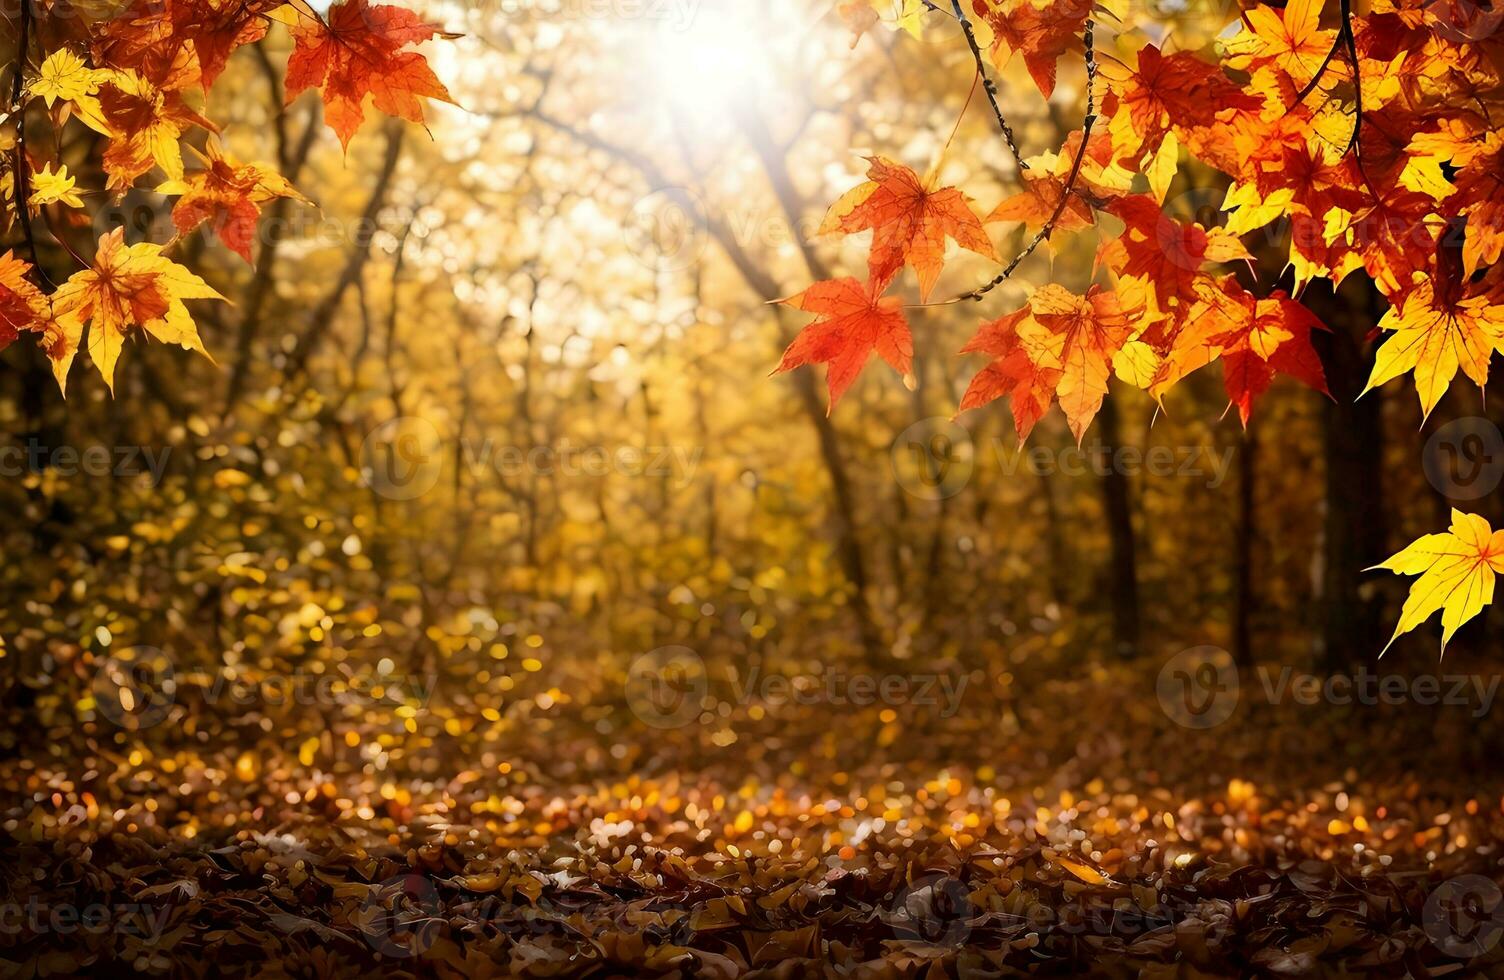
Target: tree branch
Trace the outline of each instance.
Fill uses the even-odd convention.
[[[977,74],[981,77],[989,102],[997,123],[1006,143],[1020,170],[1029,169],[1018,148],[1014,134],[1000,106],[997,87],[986,69],[985,58],[976,37],[973,26],[963,11],[961,0],[952,0],[953,13],[961,27],[975,62]],[[1087,33],[1089,46],[1091,26],[1088,20]]]
[[[1093,128],[1097,119],[1094,90],[1094,82],[1097,72],[1094,50],[1094,21],[1090,17],[1085,22],[1084,41],[1087,79],[1086,92],[1086,107],[1081,130],[1082,138],[1073,160],[1071,169],[1054,210],[1049,218],[1034,237],[1004,268],[994,279],[976,289],[941,303],[924,305],[951,305],[968,301],[980,301],[990,292],[1008,280],[1024,260],[1034,253],[1042,243],[1051,237],[1076,187]]]

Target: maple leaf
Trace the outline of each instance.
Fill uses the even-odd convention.
[[[194,125],[212,131],[216,127],[187,106],[180,93],[162,89],[132,70],[110,72],[100,89],[99,98],[103,118],[113,136],[103,158],[104,168],[109,175],[108,188],[116,192],[126,190],[135,179],[156,165],[171,179],[182,179],[183,167],[179,138],[185,130]]]
[[[1195,298],[1194,284],[1201,268],[1208,262],[1222,263],[1252,258],[1236,234],[1219,227],[1207,228],[1196,222],[1181,222],[1167,214],[1152,196],[1139,194],[1121,198],[1108,205],[1107,210],[1124,221],[1126,228],[1120,240],[1122,248],[1109,253],[1116,257],[1118,274],[1141,280],[1153,302],[1151,314],[1167,310],[1178,302],[1192,302]]]
[[[1161,401],[1166,391],[1189,373],[1220,358],[1223,364],[1224,384],[1230,403],[1238,408],[1242,424],[1247,427],[1255,401],[1268,390],[1278,374],[1288,375],[1329,396],[1324,369],[1311,340],[1312,332],[1328,328],[1305,307],[1280,290],[1263,299],[1256,298],[1231,277],[1215,280],[1205,277],[1196,283],[1197,303],[1184,315],[1185,325],[1174,334],[1172,346],[1149,387],[1152,394]]]
[[[1132,335],[1134,314],[1124,310],[1117,295],[1094,286],[1082,297],[1054,283],[1036,290],[1026,306],[984,326],[962,352],[990,353],[995,359],[972,383],[962,404],[963,410],[981,405],[1005,394],[1011,395],[1016,428],[1022,441],[1054,396],[1060,404],[1078,444],[1107,394],[1113,359]]]
[[[33,267],[29,263],[14,257],[12,252],[6,251],[0,258],[0,350],[4,349],[17,339],[19,332],[33,330],[46,314],[46,300],[40,291],[27,277]]]
[[[98,96],[100,86],[111,77],[112,72],[91,68],[81,56],[66,48],[60,48],[49,55],[42,63],[35,78],[27,86],[28,93],[41,98],[50,109],[59,101],[67,103],[85,124],[107,136],[114,134],[103,116]]]
[[[137,0],[103,26],[98,45],[105,62],[121,68],[131,67],[160,82],[162,74],[176,62],[185,48],[191,46],[198,66],[197,81],[206,90],[219,78],[235,48],[260,40],[266,35],[272,11],[282,6],[285,0]]]
[[[1261,4],[1243,14],[1244,30],[1226,42],[1227,62],[1230,67],[1246,70],[1272,68],[1288,75],[1299,84],[1307,83],[1321,67],[1336,41],[1336,31],[1319,29],[1319,22],[1324,0],[1293,0],[1280,11]]]
[[[1104,63],[1103,74],[1111,83],[1115,102],[1109,125],[1114,149],[1120,158],[1136,160],[1158,150],[1166,134],[1173,131],[1192,153],[1226,170],[1235,166],[1238,155],[1227,148],[1225,134],[1217,129],[1218,119],[1231,119],[1257,113],[1264,103],[1260,97],[1245,92],[1214,65],[1186,51],[1165,55],[1154,45],[1147,45],[1137,53],[1137,65]]]
[[[1460,167],[1456,177],[1457,200],[1453,203],[1458,213],[1467,215],[1467,233],[1464,245],[1464,263],[1466,272],[1470,275],[1485,266],[1499,261],[1504,255],[1504,130],[1488,133],[1465,153],[1452,156],[1452,162]]]
[[[423,21],[415,12],[389,5],[369,6],[366,0],[343,0],[330,8],[325,22],[304,23],[294,29],[295,48],[288,62],[285,93],[288,104],[306,89],[320,87],[326,108],[326,122],[335,130],[345,148],[364,120],[364,102],[368,94],[379,111],[421,124],[424,119],[420,96],[453,103],[452,97],[421,54],[402,49],[437,36],[449,36],[437,25]]]
[[[1058,60],[1068,52],[1082,47],[1081,35],[1093,6],[1088,0],[1053,0],[1037,7],[1032,0],[974,0],[974,9],[993,31],[993,60],[1001,69],[1014,54],[1022,55],[1028,71],[1043,95],[1048,98],[1055,88]]]
[[[76,180],[68,172],[66,165],[62,165],[56,173],[52,172],[50,163],[41,171],[31,175],[31,185],[33,192],[29,202],[33,208],[55,203],[60,203],[71,208],[83,208],[83,202],[76,192]]]
[[[117,229],[100,239],[92,268],[78,272],[59,288],[52,300],[57,311],[79,325],[89,325],[88,348],[91,358],[113,393],[114,369],[129,328],[137,325],[162,342],[173,343],[208,356],[183,299],[224,299],[220,294],[191,272],[161,255],[162,247],[149,243],[125,246],[123,229]]]
[[[1452,524],[1448,532],[1424,536],[1387,561],[1368,570],[1386,569],[1400,575],[1422,576],[1411,588],[1395,632],[1384,652],[1402,635],[1414,629],[1438,611],[1442,613],[1442,653],[1459,628],[1493,602],[1495,573],[1504,572],[1504,529],[1495,532],[1483,517],[1453,509]]]
[[[1024,190],[1000,203],[983,222],[1021,221],[1031,228],[1043,227],[1054,214],[1065,191],[1082,139],[1080,130],[1071,133],[1059,153],[1047,152],[1028,158],[1028,168],[1022,171]],[[1132,185],[1132,174],[1114,164],[1110,138],[1104,133],[1092,137],[1082,161],[1071,195],[1055,224],[1056,232],[1069,232],[1091,226],[1095,221],[1090,199],[1106,200],[1124,194]]]
[[[1407,372],[1412,372],[1424,415],[1428,417],[1460,369],[1480,387],[1486,386],[1490,358],[1494,350],[1504,351],[1504,305],[1487,293],[1454,300],[1438,295],[1431,278],[1420,282],[1380,320],[1379,328],[1394,333],[1378,351],[1376,362],[1363,394]]]
[[[1035,319],[1060,339],[1062,372],[1055,394],[1079,445],[1107,393],[1113,358],[1133,333],[1130,314],[1121,307],[1118,295],[1093,285],[1083,297],[1053,284],[1037,291],[1030,303]]]
[[[1002,397],[1008,396],[1019,442],[1024,442],[1052,402],[1062,373],[1058,348],[1032,318],[1030,307],[1026,307],[984,324],[960,353],[985,353],[994,359],[974,376],[958,408],[962,412],[983,406]]]
[[[922,300],[927,300],[943,268],[946,237],[953,239],[961,246],[996,261],[995,249],[965,196],[956,188],[929,189],[912,169],[881,157],[869,157],[869,180],[846,194],[832,206],[817,234],[851,234],[870,229],[874,234],[869,259],[869,275],[884,290],[906,263],[913,266],[918,277]]]
[[[254,261],[251,250],[263,204],[278,198],[288,198],[307,204],[312,204],[278,173],[262,166],[242,164],[225,154],[217,140],[212,139],[206,144],[207,168],[188,174],[183,180],[167,182],[157,188],[157,193],[181,195],[173,210],[173,222],[178,235],[187,235],[207,221],[226,246],[250,263]]]
[[[818,363],[827,364],[831,411],[842,395],[850,388],[873,352],[902,374],[907,375],[912,371],[912,339],[900,298],[881,296],[882,286],[851,277],[816,283],[803,292],[779,302],[816,315],[787,348],[775,373]]]

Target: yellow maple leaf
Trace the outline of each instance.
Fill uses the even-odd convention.
[[[1449,532],[1424,536],[1384,563],[1368,570],[1384,569],[1403,575],[1420,575],[1420,579],[1412,586],[1393,637],[1385,649],[1385,653],[1398,637],[1412,630],[1440,609],[1443,625],[1442,652],[1460,627],[1473,618],[1493,601],[1495,573],[1504,571],[1504,529],[1495,532],[1484,518],[1454,510]]]
[[[139,325],[157,339],[208,355],[183,300],[224,298],[195,274],[161,255],[162,246],[147,243],[125,246],[123,229],[117,229],[100,239],[93,267],[75,274],[57,292],[53,301],[65,328],[73,322],[89,325],[88,348],[90,356],[113,393],[113,372],[129,328]]]
[[[1504,305],[1498,305],[1486,294],[1451,302],[1436,296],[1432,280],[1419,282],[1400,304],[1390,309],[1380,321],[1379,328],[1395,332],[1378,351],[1376,362],[1364,393],[1412,370],[1424,414],[1428,417],[1460,369],[1480,387],[1486,385],[1491,354],[1496,349],[1504,352]]]
[[[65,48],[53,52],[41,65],[36,76],[28,86],[28,93],[43,99],[50,109],[59,101],[69,103],[80,120],[103,135],[113,135],[112,129],[105,119],[97,96],[102,83],[111,77],[111,72],[91,68],[82,57]]]
[[[72,208],[83,208],[83,202],[76,192],[76,179],[68,173],[66,165],[61,165],[56,173],[52,171],[49,163],[41,172],[33,174],[31,179],[32,193],[30,203],[33,208],[55,203],[60,203]]]

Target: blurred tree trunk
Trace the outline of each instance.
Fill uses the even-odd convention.
[[[1137,545],[1133,522],[1133,511],[1129,478],[1115,465],[1109,465],[1100,482],[1104,514],[1110,541],[1110,581],[1114,639],[1113,648],[1118,657],[1129,658],[1137,654],[1141,643],[1137,573]],[[1111,394],[1103,401],[1098,418],[1102,440],[1110,461],[1114,458],[1117,450],[1123,443],[1121,418],[1118,412],[1115,395]]]
[[[1252,617],[1256,604],[1254,567],[1258,517],[1256,488],[1259,444],[1256,429],[1244,429],[1240,449],[1240,463],[1237,538],[1234,554],[1236,582],[1232,653],[1237,664],[1246,670],[1256,666],[1252,647]]]
[[[1375,656],[1385,643],[1384,610],[1375,589],[1364,590],[1363,570],[1387,558],[1387,517],[1384,504],[1382,392],[1376,389],[1358,399],[1371,365],[1364,353],[1364,337],[1384,312],[1381,297],[1368,281],[1353,277],[1339,293],[1313,286],[1303,300],[1331,329],[1330,333],[1318,332],[1314,340],[1324,363],[1332,398],[1323,405],[1322,426],[1326,464],[1324,548],[1320,573],[1320,667],[1338,671]]]

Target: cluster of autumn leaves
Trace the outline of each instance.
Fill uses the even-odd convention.
[[[1035,289],[1022,306],[982,325],[962,352],[988,357],[960,403],[963,412],[1007,396],[1021,441],[1056,401],[1079,442],[1098,411],[1113,375],[1160,400],[1186,375],[1220,360],[1228,396],[1246,423],[1257,400],[1281,373],[1326,393],[1326,378],[1311,335],[1327,327],[1287,292],[1250,290],[1254,261],[1241,236],[1283,221],[1295,296],[1318,277],[1338,284],[1355,272],[1367,274],[1389,302],[1369,389],[1410,372],[1427,416],[1460,370],[1482,387],[1493,352],[1504,350],[1504,128],[1504,16],[1485,6],[1417,0],[1376,0],[1361,17],[1344,8],[1323,18],[1322,0],[1293,0],[1283,7],[1231,8],[1238,25],[1218,42],[1220,62],[1150,44],[1094,54],[1090,114],[1060,150],[1019,161],[1023,189],[981,219],[963,194],[887,159],[872,158],[867,182],[836,202],[821,231],[838,234],[873,232],[867,278],[818,283],[786,302],[816,315],[782,358],[781,369],[825,363],[833,407],[874,352],[899,372],[911,371],[912,344],[903,301],[887,293],[904,265],[916,272],[921,300],[927,302],[944,266],[947,240],[1002,264],[985,225],[1021,222],[1041,240],[1093,228],[1098,236],[1093,284],[1081,295],[1054,284]],[[1061,57],[1088,53],[1093,16],[1123,25],[1133,16],[1124,3],[1077,0],[969,0],[956,7],[964,28],[999,68],[1019,56],[1044,97],[1052,94]],[[1422,539],[1381,568],[1422,577],[1411,592],[1396,637],[1441,611],[1447,639],[1492,600],[1494,573],[1504,571],[1504,538],[1479,517],[1457,513],[1451,531]],[[1186,156],[1228,176],[1223,224],[1211,227],[1167,214],[1164,203]],[[916,12],[907,4],[898,25],[913,31]],[[846,12],[859,31],[872,26]],[[1241,279],[1231,263],[1247,263]]]
[[[346,146],[363,121],[366,98],[380,111],[421,123],[421,96],[450,101],[448,92],[413,45],[444,33],[406,8],[343,0],[321,16],[308,6],[275,0],[138,0],[121,10],[93,16],[84,5],[27,8],[24,37],[29,41],[15,68],[22,73],[19,104],[13,106],[5,182],[8,223],[53,225],[54,211],[83,208],[76,179],[62,161],[38,159],[35,148],[63,142],[38,139],[28,128],[29,115],[45,114],[54,134],[76,122],[106,141],[100,158],[108,193],[121,195],[154,169],[165,176],[154,192],[173,199],[173,242],[127,244],[122,228],[100,237],[88,266],[56,284],[29,256],[0,255],[0,350],[25,333],[37,335],[62,388],[81,343],[111,389],[117,360],[130,331],[139,328],[156,339],[207,354],[185,301],[223,299],[210,285],[165,255],[180,238],[206,225],[249,263],[262,206],[275,198],[306,199],[274,170],[237,161],[220,145],[214,124],[191,106],[196,96],[208,93],[237,47],[263,39],[276,21],[288,26],[295,44],[286,71],[285,92],[289,102],[310,87],[322,91],[326,120]],[[194,130],[206,134],[200,151],[189,138]]]

